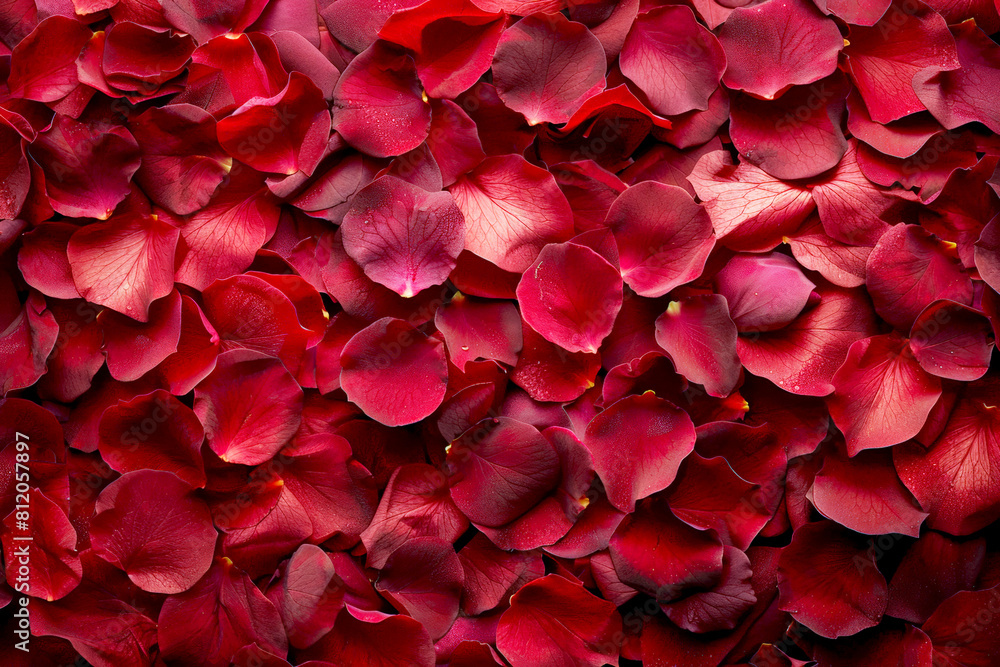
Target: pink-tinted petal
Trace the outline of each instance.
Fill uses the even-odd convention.
[[[688,178],[707,210],[720,243],[736,250],[759,251],[768,250],[779,244],[783,236],[791,235],[813,209],[814,205],[807,188],[777,180],[749,163],[733,164],[728,154],[723,151],[717,151],[703,156],[695,166]]]
[[[995,290],[1000,289],[1000,214],[991,220],[982,230],[981,234],[975,245],[974,257],[976,267],[985,282]]]
[[[822,637],[834,638],[853,634],[878,624],[887,606],[888,592],[886,581],[877,568],[873,555],[865,550],[853,534],[831,522],[822,521],[803,526],[795,531],[790,545],[783,550],[779,561],[778,582],[780,593],[780,608],[791,613],[792,617]]]
[[[499,41],[493,60],[493,75],[498,94],[508,107],[524,115],[530,125],[545,123],[565,123],[576,109],[587,99],[604,89],[606,61],[604,51],[599,40],[584,26],[554,14],[545,16],[533,15],[523,19],[504,32]]]
[[[334,91],[333,127],[350,144],[365,153],[378,157],[400,155],[417,147],[426,139],[431,125],[431,106],[421,99],[422,90],[412,58],[385,42],[380,41],[373,44],[352,61],[342,74]]]
[[[808,224],[787,241],[794,257],[803,267],[819,273],[827,280],[836,285],[847,288],[858,287],[864,284],[867,260],[872,248],[867,246],[854,246],[842,243],[830,237],[824,230],[818,219],[814,218],[814,224]]]
[[[157,593],[178,593],[190,589],[210,569],[217,535],[208,507],[189,484],[171,473],[153,470],[142,470],[125,474],[102,491],[95,507],[95,515],[90,524],[90,535],[93,548],[98,555],[124,571],[135,584],[144,590]]]
[[[966,535],[981,529],[996,520],[1000,511],[1000,489],[997,484],[1000,455],[997,450],[1000,446],[1000,411],[997,406],[998,384],[995,378],[987,378],[967,385],[941,435],[928,450],[914,444],[908,444],[894,450],[894,460],[901,479],[929,514],[928,526],[956,535]]]
[[[356,194],[341,226],[345,251],[364,269],[368,277],[405,297],[410,297],[428,287],[445,282],[463,246],[465,227],[463,215],[448,192],[430,192],[392,176],[382,176]]]
[[[794,260],[783,254],[771,253],[766,255],[739,255],[730,260],[716,276],[715,281],[718,292],[725,297],[729,307],[729,313],[741,334],[779,329],[790,323],[803,311],[816,284],[808,280]]]
[[[58,223],[44,223],[21,236],[21,248],[18,253],[18,266],[24,279],[27,283],[47,296],[59,299],[73,299],[81,296],[74,283],[66,249],[70,238],[77,229],[75,225]]]
[[[287,653],[287,639],[279,613],[248,576],[227,558],[215,559],[210,570],[193,587],[179,594],[170,596],[163,604],[158,617],[158,639],[163,658],[173,662],[202,664],[208,667],[225,667],[236,652],[247,644],[255,643],[266,651],[283,656]]]
[[[291,645],[297,648],[307,648],[332,629],[335,618],[344,605],[345,586],[328,554],[315,545],[306,544],[297,548],[280,573],[280,577],[268,584],[266,594],[281,615]]]
[[[212,450],[227,462],[255,465],[267,461],[283,447],[298,429],[303,398],[302,391],[279,361],[271,358],[261,358],[252,352],[234,351],[221,356],[215,370],[195,388],[194,410],[204,427],[208,443]]]
[[[568,203],[550,173],[529,163],[520,156],[510,155],[485,159],[480,165],[449,188],[466,220],[466,249],[508,271],[522,272],[533,263],[544,244],[568,240],[573,234],[573,215]]]
[[[915,75],[923,69],[938,72],[958,69],[961,65],[953,38],[944,19],[922,3],[910,4],[897,0],[889,8],[879,21],[870,27],[853,26],[849,35],[850,44],[844,50],[849,71],[874,121],[881,123],[892,121],[925,108],[914,91],[912,83]]]
[[[655,111],[663,115],[676,115],[696,109],[703,110],[708,108],[708,100],[718,86],[726,67],[726,55],[716,37],[697,22],[693,13],[689,8],[680,5],[663,7],[641,14],[632,27],[624,43],[619,60],[622,73],[637,85],[646,95]]]
[[[349,399],[375,420],[390,426],[413,423],[430,415],[444,399],[448,374],[443,344],[438,339],[430,338],[405,321],[387,317],[372,323],[349,340],[341,354],[341,384]]]
[[[679,373],[689,380],[703,385],[708,395],[724,397],[731,393],[739,381],[741,366],[737,351],[737,328],[730,316],[726,298],[720,295],[686,297],[678,301],[671,301],[665,312],[656,320],[656,342],[667,352]]]
[[[659,297],[680,285],[693,280],[699,276],[715,243],[711,220],[705,209],[679,188],[651,181],[635,184],[617,197],[608,212],[606,224],[613,232],[618,247],[622,278],[640,296]]]
[[[526,322],[547,340],[571,352],[596,353],[602,341],[610,332],[622,301],[622,285],[620,273],[602,257],[589,248],[571,243],[546,245],[533,264],[527,268],[517,289],[518,300]]]
[[[179,236],[177,228],[153,215],[130,214],[107,222],[94,224],[78,229],[69,240],[67,253],[76,286],[83,297],[91,302],[103,305],[140,322],[148,322],[150,304],[155,300],[168,295],[173,289],[173,268],[175,251]]]
[[[647,392],[639,396],[629,396],[611,405],[588,425],[584,441],[594,458],[594,468],[604,483],[610,503],[623,512],[635,510],[636,501],[668,487],[674,480],[682,461],[694,448],[695,434],[693,425],[686,413],[668,401]]]
[[[719,38],[729,63],[722,81],[731,89],[740,89],[764,99],[774,99],[791,86],[813,83],[832,73],[836,68],[838,55],[843,47],[843,40],[835,22],[823,16],[813,3],[800,0],[773,0],[756,5],[736,8],[719,29]]]
[[[614,639],[621,630],[621,618],[613,604],[594,596],[581,586],[557,575],[550,575],[524,586],[511,599],[511,607],[501,618],[497,630],[497,647],[513,667],[543,664],[555,667],[599,667],[609,662],[617,663],[619,648]]]

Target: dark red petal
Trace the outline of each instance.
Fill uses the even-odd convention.
[[[434,641],[445,635],[457,618],[464,580],[463,568],[451,544],[436,537],[422,537],[409,540],[390,555],[380,573],[375,587],[402,612],[421,622]]]
[[[119,127],[110,129],[97,127],[57,114],[50,128],[43,132],[28,150],[45,174],[45,186],[50,204],[57,212],[69,217],[90,217],[106,221],[117,206],[129,193],[129,181],[140,165],[140,153],[136,141],[126,129]]]
[[[917,318],[910,333],[910,347],[919,364],[928,372],[939,377],[966,382],[977,380],[988,371],[993,348],[990,336],[991,325],[987,317],[979,311],[948,300],[940,300],[929,305]]]
[[[398,319],[383,318],[365,328],[349,340],[341,354],[341,384],[349,399],[375,420],[390,426],[413,423],[427,417],[441,404],[446,391],[448,373],[443,344],[437,339],[429,338],[410,324]]]
[[[47,372],[40,378],[37,387],[40,395],[67,403],[72,402],[89,389],[95,376],[104,364],[104,354],[101,349],[104,337],[102,327],[96,322],[101,310],[81,299],[62,301],[52,299],[48,304],[50,311],[58,323],[59,329],[55,344],[46,361]]]
[[[916,623],[924,623],[939,605],[958,591],[975,589],[986,558],[986,543],[982,538],[963,542],[959,542],[934,531],[928,531],[907,550],[889,585],[889,603],[886,614]]]
[[[223,0],[219,2],[208,2],[204,0],[163,0],[159,3],[163,8],[163,16],[180,31],[191,35],[199,42],[204,42],[218,35],[229,33],[241,33],[251,25],[260,15],[267,3],[263,0]]]
[[[541,557],[538,553],[511,553],[498,549],[484,535],[476,535],[458,554],[465,576],[465,582],[462,594],[462,610],[468,615],[479,615],[498,606],[507,604],[511,593],[528,583],[544,575],[544,567]]]
[[[994,611],[1000,603],[1000,588],[994,587],[986,590],[959,592],[943,602],[922,627],[923,632],[929,637],[934,647],[933,664],[943,664],[968,665],[972,667],[988,667],[1000,650],[1000,616]]]
[[[728,396],[739,382],[741,366],[737,351],[737,328],[730,317],[726,298],[720,295],[685,297],[678,301],[671,301],[665,312],[656,321],[656,342],[668,353],[678,372],[690,381],[703,385],[709,395],[723,397]]]
[[[195,48],[194,42],[189,35],[181,35],[169,30],[154,29],[129,22],[114,23],[106,32],[102,63],[103,74],[107,83],[120,91],[134,91],[140,94],[156,93],[159,86],[181,73]]]
[[[182,297],[176,289],[168,296],[155,301],[150,305],[148,323],[141,323],[111,310],[102,311],[97,318],[104,332],[104,346],[107,356],[109,372],[115,379],[127,382],[137,380],[177,351],[181,333],[182,309]]]
[[[333,628],[334,620],[344,604],[345,586],[328,554],[315,545],[305,544],[296,549],[280,572],[280,577],[269,583],[266,594],[280,614],[291,645],[297,648],[305,648],[313,644]]]
[[[674,480],[681,462],[694,449],[695,435],[694,427],[686,413],[671,403],[648,392],[640,396],[628,396],[613,404],[597,416],[587,427],[584,443],[593,455],[595,470],[604,483],[610,503],[623,512],[633,511],[638,500],[668,487]]]
[[[400,155],[417,147],[427,138],[431,123],[431,106],[421,99],[422,90],[412,58],[385,42],[377,41],[352,61],[341,76],[334,91],[333,127],[352,146],[370,155],[381,157]]]
[[[995,290],[1000,289],[1000,214],[991,220],[982,230],[981,235],[975,245],[975,264],[985,282]]]
[[[16,44],[11,55],[8,84],[11,96],[46,102],[55,102],[73,92],[78,84],[76,59],[91,37],[92,31],[84,24],[72,18],[58,15],[50,16]]]
[[[170,472],[152,470],[141,470],[124,475],[104,489],[97,501],[90,527],[91,542],[96,553],[125,572],[134,583],[144,590],[159,593],[177,593],[191,589],[211,567],[217,534],[208,507],[189,484]]]
[[[700,275],[715,243],[711,220],[705,209],[679,188],[651,181],[635,184],[617,197],[608,212],[605,224],[612,230],[617,243],[622,276],[626,284],[641,296],[652,297],[662,296],[679,285],[692,281]]]
[[[18,266],[24,279],[27,283],[47,296],[59,299],[74,299],[81,296],[73,281],[71,269],[67,255],[67,247],[69,240],[78,227],[68,223],[56,222],[54,223],[43,223],[20,237],[22,244],[18,254]]]
[[[834,393],[828,400],[828,406],[834,422],[845,435],[848,453],[852,456],[865,449],[887,447],[906,441],[919,433],[941,393],[941,379],[929,374],[920,367],[909,348],[906,340],[895,334],[887,334],[864,339],[852,344],[844,363],[833,377]]]
[[[480,359],[490,359],[512,366],[516,365],[522,346],[522,332],[519,314],[513,303],[488,301],[467,297],[457,292],[448,303],[437,310],[434,321],[437,328],[442,334],[447,345],[450,360],[463,371],[468,362]]]
[[[389,615],[376,612],[367,612],[346,606],[337,617],[333,630],[313,646],[301,653],[300,657],[326,661],[332,664],[348,666],[385,667],[433,667],[435,663],[434,646],[426,630],[417,620],[401,614]]]
[[[542,249],[534,263],[527,268],[517,288],[517,296],[525,321],[547,340],[571,352],[596,353],[601,342],[610,332],[622,302],[622,284],[620,272],[592,249],[572,243],[548,245]]]
[[[915,444],[909,444],[894,450],[895,465],[903,482],[930,515],[927,523],[930,527],[956,535],[967,535],[983,528],[1000,517],[1000,487],[997,483],[1000,440],[1000,413],[996,398],[1000,386],[995,378],[987,378],[968,385],[936,442],[927,451]]]
[[[65,597],[80,583],[82,572],[81,560],[76,550],[77,542],[77,533],[63,509],[35,487],[30,493],[30,513],[28,521],[15,520],[20,514],[13,511],[4,519],[2,530],[2,543],[6,568],[6,580],[11,583],[29,581],[29,586],[18,586],[21,594],[29,593],[35,597],[51,601]],[[27,534],[30,540],[23,540]]]
[[[461,176],[475,168],[485,157],[476,125],[461,107],[447,99],[432,104],[432,125],[426,143],[441,171],[444,186],[450,186]]]
[[[502,526],[518,518],[533,507],[560,482],[560,461],[556,450],[534,427],[507,417],[484,420],[457,440],[451,443],[447,459],[450,470],[451,497],[462,512],[473,522],[490,527]]]
[[[750,561],[744,552],[734,547],[724,547],[723,568],[720,582],[709,591],[695,593],[681,600],[665,605],[663,609],[668,618],[681,627],[693,632],[708,632],[733,629],[756,602],[756,597],[750,583],[752,573]]]
[[[204,427],[209,447],[226,462],[256,465],[265,462],[277,453],[298,430],[303,399],[302,390],[278,360],[270,358],[261,358],[253,352],[233,351],[220,356],[216,369],[195,388],[194,410]]]
[[[896,225],[884,234],[870,255],[867,264],[867,284],[877,313],[892,325],[904,331],[910,328],[917,316],[935,299],[948,299],[970,306],[972,297],[972,282],[962,269],[960,262],[942,241],[916,225]]]
[[[915,93],[912,85],[914,77],[919,71],[929,69],[936,72],[958,69],[961,65],[953,38],[944,19],[924,4],[912,5],[896,0],[873,27],[853,26],[849,36],[850,44],[844,50],[849,71],[874,120],[880,123],[892,121],[925,108]]]
[[[719,36],[729,64],[722,81],[730,88],[742,90],[765,99],[774,99],[791,86],[812,83],[832,73],[836,68],[838,55],[843,47],[843,40],[835,22],[823,16],[813,3],[800,0],[781,0],[748,7],[739,7],[733,11],[719,30]]]
[[[439,537],[450,542],[456,540],[468,526],[468,521],[455,505],[450,496],[444,475],[430,465],[420,463],[401,466],[394,471],[369,527],[362,533],[361,538],[367,550],[368,567],[381,568],[394,550],[412,538],[426,536]]]
[[[555,14],[545,16],[533,15],[521,20],[502,33],[493,58],[493,75],[498,94],[508,107],[522,114],[530,125],[567,122],[574,111],[586,100],[604,89],[606,61],[605,54],[600,42],[585,26]]]
[[[76,286],[84,298],[91,302],[103,305],[140,322],[148,322],[150,303],[168,295],[173,289],[173,272],[175,251],[180,232],[177,228],[153,215],[132,214],[107,222],[88,225],[77,230],[69,240],[67,254]]]
[[[250,578],[227,558],[215,559],[210,570],[190,589],[166,599],[158,616],[158,640],[163,659],[174,662],[202,664],[208,667],[225,667],[236,652],[245,645],[255,643],[266,651],[282,656],[287,653],[287,638],[278,612],[270,601],[259,591]]]
[[[663,115],[676,115],[696,109],[707,110],[709,98],[718,86],[726,67],[726,55],[716,37],[697,22],[692,11],[684,6],[667,6],[641,14],[632,26],[622,48],[619,61],[622,73],[636,84],[646,95],[655,111]]]
[[[822,521],[801,526],[794,534],[791,543],[781,554],[778,571],[778,585],[780,592],[780,608],[791,613],[792,617],[822,637],[833,638],[855,634],[880,622],[887,605],[888,591],[884,577],[878,570],[873,553],[866,551],[853,534],[831,522]]]
[[[565,402],[575,400],[595,384],[597,374],[601,367],[601,356],[595,353],[571,352],[548,341],[524,321],[522,327],[523,347],[510,377],[513,382],[525,390],[532,399],[540,401],[554,401]]]
[[[173,396],[162,390],[109,406],[100,418],[98,447],[103,458],[114,470],[124,473],[148,469],[172,472],[193,487],[204,487],[206,479],[201,449],[204,438],[204,431],[194,412]]]
[[[341,226],[345,251],[363,268],[368,277],[405,297],[410,297],[428,287],[443,283],[454,268],[456,260],[463,247],[465,223],[461,212],[448,192],[428,192],[393,176],[382,176],[356,194]]]
[[[550,173],[529,163],[519,155],[486,158],[475,170],[461,178],[449,188],[466,220],[466,249],[508,271],[521,272],[531,265],[544,245],[568,240],[573,234],[573,216],[567,201]]]
[[[511,607],[501,618],[497,630],[497,648],[514,667],[545,664],[562,666],[599,667],[609,662],[617,663],[619,651],[615,638],[621,630],[621,618],[614,605],[593,595],[581,586],[557,575],[548,575],[521,588],[511,599]]]
[[[867,297],[863,291],[820,285],[818,289],[821,299],[819,304],[805,312],[789,325],[777,331],[754,336],[740,337],[736,344],[740,359],[749,372],[769,379],[787,392],[815,396],[825,396],[834,390],[833,377],[846,358],[850,347],[855,342],[875,333],[875,318]]]
[[[734,144],[746,160],[774,176],[783,179],[797,179],[814,177],[836,166],[849,146],[840,127],[845,110],[844,100],[848,89],[844,75],[825,78],[807,86],[795,86],[776,100],[759,100],[747,94],[736,95],[732,100],[730,133]]]

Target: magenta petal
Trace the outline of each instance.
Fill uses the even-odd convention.
[[[729,261],[716,276],[715,281],[719,294],[725,297],[729,307],[729,313],[741,334],[769,331],[781,328],[793,321],[804,309],[815,286],[803,273],[794,260],[783,254],[772,253],[764,255],[738,255]]]
[[[1000,517],[1000,486],[996,483],[1000,472],[1000,441],[997,436],[1000,431],[1000,414],[996,399],[1000,385],[995,378],[987,378],[967,385],[940,436],[928,450],[911,443],[893,450],[895,466],[903,482],[929,514],[928,526],[956,535],[966,535],[982,529]]]
[[[326,103],[319,88],[302,73],[292,72],[284,89],[275,96],[267,98],[253,98],[218,122],[217,130],[220,144],[230,155],[258,171],[285,174],[292,174],[300,170],[310,176],[321,159],[329,137],[329,116]]]
[[[910,333],[910,348],[919,364],[928,372],[939,377],[966,382],[977,380],[988,371],[994,345],[990,338],[991,326],[989,319],[979,311],[948,300],[940,300],[929,305],[917,318]]]
[[[204,427],[209,447],[225,461],[250,465],[262,464],[276,454],[291,438],[299,427],[303,396],[302,390],[278,360],[271,358],[260,358],[256,353],[245,351],[234,351],[221,355],[216,369],[195,388],[194,410]]]
[[[606,84],[604,73],[606,66],[605,54],[600,42],[585,26],[554,14],[543,17],[536,15],[526,17],[503,32],[493,58],[493,75],[498,94],[508,107],[522,114],[530,125],[567,122],[574,111],[587,99],[602,91]]]
[[[764,99],[774,99],[792,85],[809,84],[831,74],[836,68],[838,55],[843,47],[843,40],[835,22],[823,16],[813,3],[800,0],[778,0],[747,7],[737,7],[719,29],[719,37],[729,64],[722,81],[731,89],[740,89]]]
[[[460,561],[450,543],[435,537],[422,537],[409,540],[390,555],[380,573],[375,587],[401,611],[421,622],[434,641],[445,635],[457,618],[464,580],[464,572]]]
[[[349,399],[374,419],[389,426],[397,426],[417,422],[431,414],[442,402],[446,390],[448,373],[443,344],[439,340],[428,337],[411,325],[401,320],[387,317],[373,323],[350,339],[341,353],[341,384]]]
[[[126,129],[118,126],[109,130],[92,126],[57,114],[50,128],[43,132],[28,150],[45,173],[45,187],[51,205],[58,212],[69,217],[90,217],[107,220],[115,208],[129,193],[129,181],[140,165],[140,153],[136,141]]]
[[[135,584],[144,590],[157,593],[178,593],[190,589],[210,569],[217,536],[208,507],[189,484],[170,472],[151,470],[142,470],[125,474],[102,491],[97,501],[90,529],[92,545],[98,555],[124,571]]]
[[[919,314],[935,299],[948,299],[970,306],[972,298],[972,283],[958,259],[945,243],[919,226],[899,224],[893,227],[883,235],[867,259],[867,286],[876,310],[881,317],[898,329],[905,331],[911,327]]]
[[[636,183],[617,197],[608,212],[605,224],[611,229],[617,243],[622,276],[626,284],[641,296],[652,297],[662,296],[679,285],[692,281],[700,275],[715,243],[711,219],[702,205],[696,204],[690,196],[679,188],[651,181]]]
[[[173,289],[173,270],[175,250],[179,236],[178,228],[152,215],[131,214],[107,222],[88,225],[77,230],[68,242],[67,253],[76,286],[84,298],[91,302],[106,306],[139,322],[148,322],[150,304],[155,300],[168,295]]]
[[[750,583],[752,574],[750,560],[744,552],[734,547],[724,546],[723,567],[720,582],[709,591],[695,593],[681,600],[665,605],[663,609],[668,618],[681,627],[693,632],[709,632],[734,628],[755,603],[757,599]]]
[[[737,328],[730,316],[726,298],[720,295],[686,297],[679,301],[672,301],[664,314],[656,320],[656,341],[669,355],[679,373],[691,381],[703,385],[710,395],[722,397],[729,395],[739,382],[741,366],[737,351]]]
[[[73,299],[81,296],[73,281],[72,273],[67,254],[67,247],[70,239],[78,227],[69,223],[56,222],[42,224],[21,236],[22,245],[18,253],[18,266],[24,279],[27,283],[47,296],[59,299]]]
[[[419,146],[428,135],[431,122],[431,107],[421,99],[422,90],[412,58],[385,42],[377,41],[354,59],[342,74],[334,91],[333,128],[351,145],[365,153],[378,157],[401,155]]]
[[[531,509],[558,484],[560,473],[559,457],[553,446],[534,427],[507,417],[483,421],[451,444],[447,459],[451,470],[451,495],[456,505],[471,521],[485,526],[496,527],[509,523]]]
[[[519,155],[488,158],[449,188],[466,220],[466,249],[508,271],[522,272],[533,262],[544,245],[568,240],[573,234],[573,217],[569,204],[550,173],[529,163]]]
[[[726,67],[726,54],[714,35],[698,23],[690,9],[682,5],[656,8],[639,16],[628,33],[619,60],[622,73],[637,85],[650,101],[652,110],[663,115],[676,115],[696,109],[703,110],[708,108],[708,100],[718,86]]]
[[[636,501],[668,487],[674,480],[683,459],[694,450],[695,429],[686,413],[671,403],[647,392],[640,396],[628,396],[618,401],[596,416],[587,427],[584,443],[593,455],[595,470],[604,483],[609,502],[623,512],[634,511]]]
[[[940,72],[958,69],[961,65],[954,40],[944,19],[939,14],[923,4],[909,6],[900,0],[896,0],[881,19],[871,27],[853,26],[849,37],[850,45],[844,48],[849,72],[874,121],[881,123],[892,121],[926,108],[914,92],[913,77],[922,71]]]
[[[124,473],[148,469],[172,472],[193,487],[204,487],[206,479],[201,450],[205,431],[194,412],[173,396],[161,390],[126,401],[119,401],[105,410],[100,419],[98,447],[103,458],[113,470]]]
[[[982,230],[980,236],[975,245],[974,257],[976,267],[985,282],[995,290],[1000,290],[1000,214],[991,220]]]
[[[610,333],[622,302],[622,280],[619,271],[593,250],[573,243],[547,245],[538,256],[533,265],[528,267],[517,288],[517,295],[525,321],[547,340],[571,352],[596,352],[604,338]]]
[[[792,617],[822,637],[833,638],[855,634],[880,622],[887,605],[888,591],[886,582],[876,565],[874,557],[852,533],[830,522],[822,521],[805,525],[795,531],[790,545],[783,550],[779,561],[778,582],[780,593],[780,608],[791,613]]]
[[[4,113],[0,110],[0,180],[3,184],[3,188],[0,192],[3,196],[0,202],[0,217],[7,219],[15,219],[20,212],[31,187],[31,166],[26,155],[22,135],[10,125]]]
[[[906,340],[895,334],[887,334],[860,340],[852,345],[845,361],[832,380],[836,392],[828,399],[828,406],[834,422],[845,435],[848,451],[852,456],[865,449],[888,447],[912,438],[918,434],[941,393],[941,379],[929,374],[920,367],[907,345]]]
[[[514,667],[526,667],[530,665],[574,665],[580,667],[599,667],[608,663],[617,663],[619,651],[615,638],[620,634],[622,619],[612,603],[594,596],[580,585],[554,574],[527,584],[511,597],[511,608],[504,613],[497,628],[497,648]]]
[[[858,287],[864,284],[866,273],[866,262],[872,248],[864,245],[856,246],[845,244],[830,237],[824,230],[818,219],[813,218],[813,224],[808,223],[794,236],[786,240],[796,261],[804,267],[819,273],[827,280],[835,285],[848,288]]]
[[[238,568],[227,558],[216,559],[208,573],[190,589],[167,598],[158,615],[158,639],[163,658],[172,662],[201,664],[207,667],[225,667],[236,652],[245,645],[255,643],[264,650],[283,657],[287,652],[287,638],[278,612],[274,606],[254,584],[248,575]]]
[[[410,297],[428,287],[443,283],[455,267],[457,257],[462,250],[465,233],[464,218],[449,192],[430,192],[392,176],[382,176],[356,194],[341,226],[345,251],[363,268],[368,277],[405,297]]]

